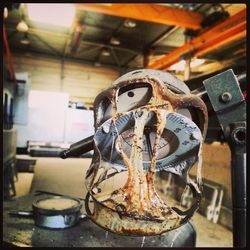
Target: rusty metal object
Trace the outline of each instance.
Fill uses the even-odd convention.
[[[201,157],[202,135],[204,138],[207,128],[207,113],[206,106],[200,98],[190,94],[188,89],[183,82],[168,73],[155,70],[138,70],[127,74],[117,79],[112,86],[97,96],[94,103],[95,127],[96,133],[94,137],[95,146],[93,160],[86,176],[86,183],[88,191],[85,204],[87,213],[94,222],[105,229],[116,233],[130,235],[156,235],[176,228],[187,222],[198,208],[201,196],[200,189],[201,183]],[[186,211],[182,211],[176,207],[171,207],[159,197],[155,189],[154,180],[155,173],[163,170],[178,174],[191,189],[194,197],[192,207]],[[197,184],[188,177],[188,171],[197,160],[200,161],[198,165]],[[116,183],[115,178],[125,172],[126,182],[122,184]],[[116,186],[105,191],[105,184],[112,178]],[[91,198],[94,206],[91,212],[89,204]],[[189,138],[183,142],[181,138],[187,134]],[[176,113],[185,108],[185,115]],[[131,103],[123,98],[131,96]],[[177,137],[181,130],[185,131],[182,136]],[[149,154],[148,158],[145,157],[144,150]],[[171,144],[175,141],[176,146],[172,148]],[[132,98],[138,93],[138,99]],[[178,127],[174,124],[179,122]],[[164,150],[160,149],[163,144]],[[98,187],[100,192],[96,192]]]

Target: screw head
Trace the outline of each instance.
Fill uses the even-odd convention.
[[[246,143],[246,128],[244,127],[238,127],[233,130],[231,135],[233,140],[236,144],[242,144]]]
[[[222,102],[227,103],[230,101],[231,101],[232,97],[231,93],[227,92],[223,92],[225,93],[221,94],[220,98]]]

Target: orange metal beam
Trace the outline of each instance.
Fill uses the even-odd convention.
[[[213,51],[220,48],[225,45],[230,43],[241,39],[245,37],[246,37],[246,30],[240,32],[236,34],[235,34],[228,38],[224,40],[217,44],[215,44],[204,50],[200,51],[196,54],[195,55],[196,57],[201,56],[211,51]]]
[[[209,52],[217,49],[222,47],[223,46],[233,42],[241,39],[246,36],[246,22],[243,23],[238,25],[235,29],[231,29],[230,32],[226,32],[216,39],[215,39],[205,46],[200,47],[198,51],[193,55],[197,57],[200,56],[201,56]]]
[[[153,4],[129,4],[125,3],[121,4],[110,4],[106,5],[102,4],[81,4],[75,3],[76,8],[88,11],[104,14],[134,19],[144,21],[157,23],[188,28],[196,30],[201,28],[200,24],[203,19],[203,15],[197,12],[193,12],[172,7]]]
[[[200,48],[204,51],[208,47],[214,44],[213,50],[216,46],[215,43],[224,39],[227,39],[227,43],[231,43],[229,36],[242,31],[244,26],[244,29],[246,29],[245,25],[246,21],[246,9],[243,10],[207,31],[203,33],[189,42],[178,48],[170,53],[165,55],[151,64],[147,66],[147,68],[156,69],[164,69],[174,64],[179,61],[184,54],[189,53],[198,53]]]

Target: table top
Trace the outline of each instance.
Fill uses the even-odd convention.
[[[39,247],[143,247],[164,247],[171,246],[176,247],[180,245],[180,240],[175,240],[177,234],[179,235],[188,230],[190,231],[190,224],[188,223],[180,228],[161,235],[141,237],[135,236],[124,236],[111,233],[99,227],[88,218],[81,219],[78,224],[70,228],[64,229],[51,229],[41,228],[35,225],[33,218],[12,217],[7,213],[14,210],[32,210],[32,201],[38,197],[33,194],[29,194],[12,200],[3,202],[3,241],[16,246]]]

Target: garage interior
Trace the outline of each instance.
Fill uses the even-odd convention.
[[[13,3],[4,5],[3,12],[3,180],[3,241],[6,246],[57,247],[213,247],[224,247],[241,246],[245,245],[244,220],[241,227],[233,229],[236,203],[244,208],[246,200],[246,152],[245,147],[246,139],[244,127],[246,123],[245,102],[247,98],[246,83],[246,4],[230,3],[217,4],[213,3],[119,4],[115,3],[95,4],[84,3],[66,4],[21,4]],[[87,191],[84,181],[94,154],[93,147],[71,155],[66,159],[62,159],[61,152],[68,149],[72,144],[90,137],[95,134],[94,121],[94,102],[96,97],[106,89],[113,86],[114,80],[131,71],[139,72],[143,69],[148,69],[166,71],[183,81],[193,94],[202,99],[208,109],[208,126],[202,149],[202,197],[198,209],[191,219],[193,234],[192,239],[180,240],[181,233],[189,235],[188,223],[179,228],[180,234],[175,230],[154,236],[125,236],[116,234],[98,226],[86,217],[71,228],[61,229],[46,229],[35,224],[33,217],[11,216],[10,211],[31,211],[33,199],[45,196],[61,195],[84,199]],[[230,141],[226,127],[230,122],[229,116],[223,115],[212,101],[207,85],[210,79],[221,81],[223,74],[235,76],[231,82],[225,80],[225,87],[231,84],[232,93],[226,92],[224,103],[229,103],[236,95],[241,99],[231,109],[231,116],[240,117],[235,123],[240,123],[238,144],[234,147]],[[187,209],[192,195],[174,174],[161,170],[155,181],[155,185],[171,204],[177,204]],[[192,178],[196,177],[198,165],[196,162],[189,173]],[[87,213],[83,204],[82,213]]]

